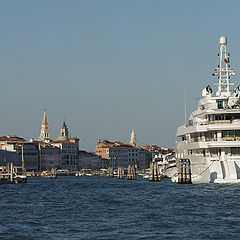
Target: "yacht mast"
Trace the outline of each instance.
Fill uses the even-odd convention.
[[[231,95],[230,90],[230,85],[232,85],[230,82],[230,77],[231,75],[235,75],[235,71],[231,68],[229,63],[230,61],[230,55],[231,54],[227,53],[227,39],[225,36],[221,36],[220,39],[220,54],[218,54],[218,67],[214,69],[213,76],[218,76],[218,90],[216,94],[218,96],[229,96]]]

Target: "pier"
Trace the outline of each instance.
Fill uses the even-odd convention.
[[[15,183],[15,184],[20,183],[26,183],[27,181],[26,171],[24,167],[24,160],[22,163],[22,166],[18,167],[19,166],[14,166],[12,162],[7,164],[6,166],[1,166],[0,169],[0,184]]]

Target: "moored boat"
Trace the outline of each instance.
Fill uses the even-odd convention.
[[[182,179],[182,170],[184,165],[189,164],[188,174],[191,174],[191,181],[194,183],[235,183],[240,182],[240,86],[236,87],[232,92],[231,88],[230,77],[235,75],[235,71],[230,66],[230,55],[227,51],[227,38],[223,35],[220,39],[220,50],[218,56],[218,65],[214,70],[212,75],[218,77],[218,89],[214,95],[213,90],[209,85],[202,90],[202,99],[199,101],[197,109],[191,113],[189,121],[177,129],[177,137],[179,138],[176,145],[176,154],[179,177],[178,179]]]

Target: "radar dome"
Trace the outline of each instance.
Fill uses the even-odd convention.
[[[227,38],[225,36],[221,36],[220,39],[220,44],[227,44]]]

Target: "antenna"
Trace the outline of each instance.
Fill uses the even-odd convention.
[[[186,86],[184,81],[184,113],[185,117],[184,115],[185,119],[185,127],[187,123],[187,101],[186,97],[187,99],[186,94]]]
[[[230,85],[234,85],[231,83],[230,82],[230,76],[233,75],[234,77],[235,73],[234,69],[230,68],[230,55],[231,54],[227,53],[227,39],[225,36],[221,36],[220,39],[220,54],[218,54],[218,67],[214,69],[213,76],[218,76],[218,86],[218,91],[216,95],[219,96],[221,95],[230,96]]]

